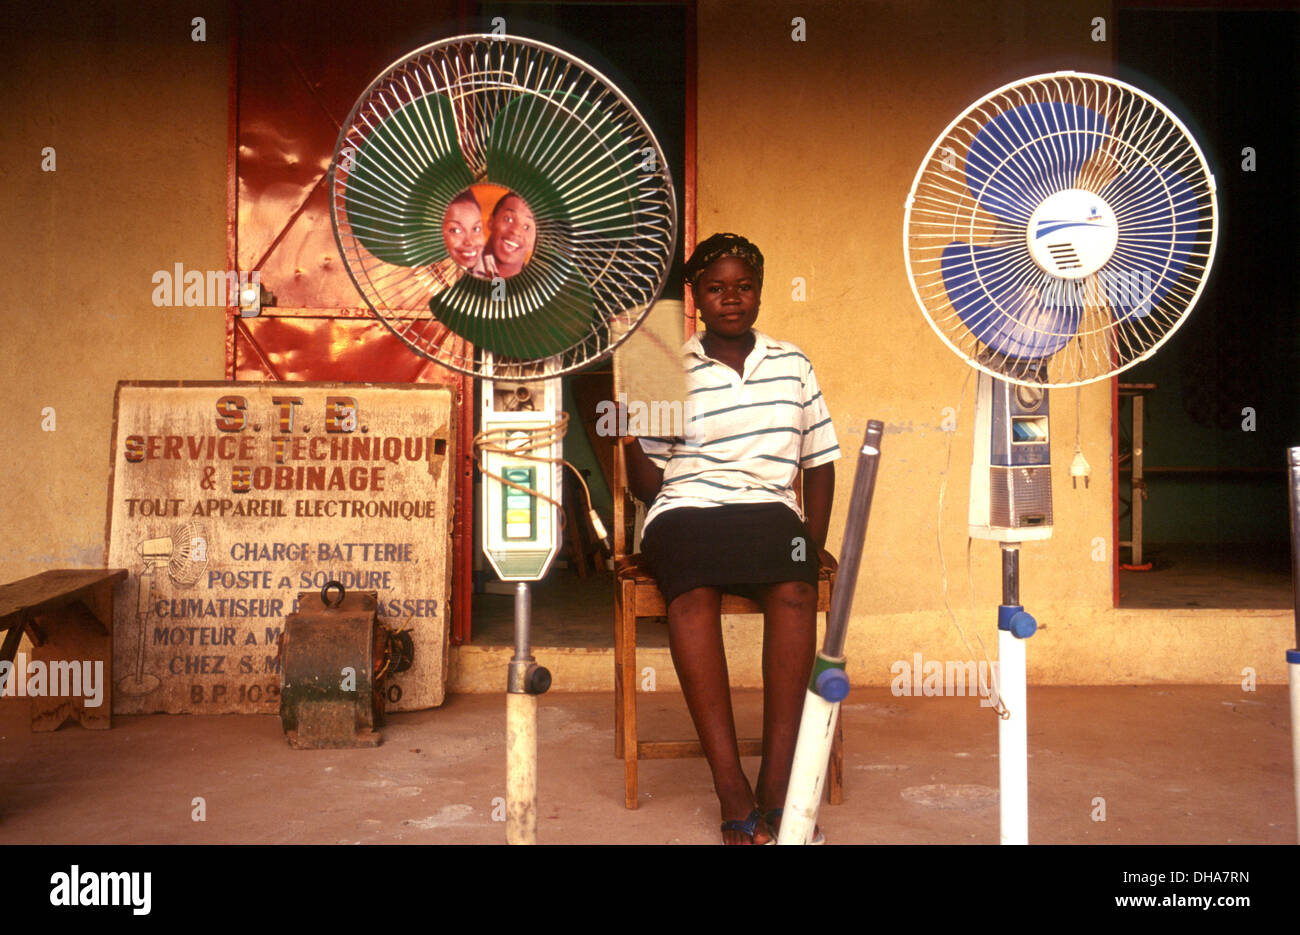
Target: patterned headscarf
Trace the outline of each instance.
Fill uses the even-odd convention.
[[[754,270],[761,287],[764,261],[761,251],[744,237],[731,233],[718,233],[699,243],[685,265],[684,272],[687,283],[693,288],[707,267],[719,258],[730,256],[738,257]]]

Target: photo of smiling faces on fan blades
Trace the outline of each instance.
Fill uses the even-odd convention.
[[[497,277],[510,278],[520,273],[531,257],[536,241],[536,227],[533,213],[525,200],[513,192],[487,185],[476,185],[457,196],[449,205],[444,216],[442,228],[445,247],[453,261],[477,278],[489,280]],[[482,204],[491,202],[493,195],[505,191],[496,198],[488,223],[484,223]]]

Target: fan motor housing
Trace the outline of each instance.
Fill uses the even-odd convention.
[[[1020,541],[1050,538],[1053,523],[1048,396],[1046,388],[1011,384],[981,373],[978,380],[974,449],[972,463],[969,523],[971,537],[1001,541]]]
[[[1106,202],[1095,193],[1080,189],[1066,189],[1049,196],[1033,212],[1026,230],[1027,246],[1035,262],[1044,272],[1062,279],[1075,280],[1093,274],[1109,261],[1118,244],[1118,226],[1114,212]]]

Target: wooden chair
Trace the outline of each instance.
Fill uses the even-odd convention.
[[[636,506],[626,484],[623,445],[615,443],[614,484],[615,635],[615,756],[625,761],[625,806],[631,810],[638,807],[638,761],[642,759],[667,759],[704,756],[699,740],[645,741],[638,738],[637,708],[636,623],[639,618],[666,616],[667,606],[641,555],[629,553]],[[842,803],[842,721],[838,721],[830,759],[826,785],[828,801],[833,805]],[[759,603],[735,595],[723,594],[721,608],[722,614],[762,614]],[[819,573],[817,612],[829,612],[835,573],[823,567]],[[739,749],[742,756],[761,755],[761,738],[739,739]]]

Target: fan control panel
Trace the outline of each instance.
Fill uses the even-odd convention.
[[[486,378],[480,382],[480,430],[477,442],[481,486],[480,505],[484,554],[502,581],[535,581],[544,576],[558,550],[559,524],[556,505],[561,501],[562,441],[558,424],[562,410],[560,379],[535,379],[545,371],[546,362],[521,365],[488,361]]]
[[[1003,381],[994,381],[989,397],[992,408],[989,429],[989,437],[991,448],[990,460],[992,464],[1007,466],[1047,465],[1050,461],[1050,442],[1047,394],[1045,388],[1008,384]]]
[[[1047,388],[1040,386],[1012,384],[981,372],[978,380],[969,523],[971,537],[1005,541],[1020,541],[1050,537],[1053,520],[1050,461],[1050,426]]]
[[[501,473],[507,484],[501,484],[503,501],[502,509],[503,536],[506,541],[532,540],[535,536],[537,504],[536,496],[520,489],[535,490],[536,469],[532,467],[514,466],[503,468]],[[508,484],[520,485],[514,487]]]

